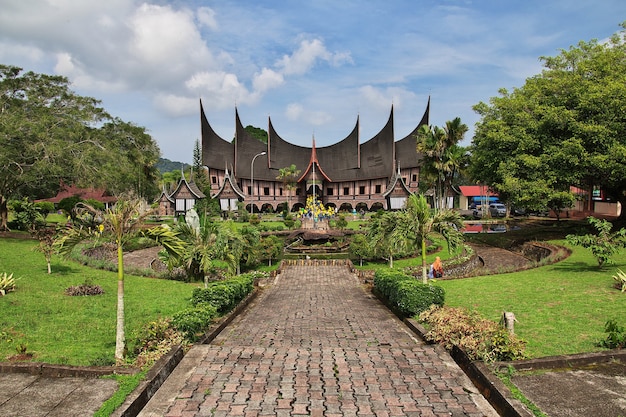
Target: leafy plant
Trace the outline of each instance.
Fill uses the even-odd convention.
[[[608,334],[606,338],[598,343],[598,346],[610,349],[622,348],[626,348],[626,334],[625,330],[623,326],[618,325],[616,321],[611,319],[606,322],[604,331]]]
[[[0,275],[0,295],[4,296],[5,295],[9,292],[14,291],[15,289],[15,279],[12,272],[9,276],[6,272],[5,272]]]
[[[596,259],[600,268],[605,264],[612,264],[611,256],[618,253],[620,249],[626,247],[626,229],[623,228],[611,234],[612,224],[604,219],[598,219],[590,216],[587,221],[597,230],[597,234],[575,235],[567,235],[566,238],[570,244],[580,246],[590,250]]]
[[[216,308],[208,303],[204,303],[188,308],[179,312],[173,316],[172,321],[173,327],[184,335],[187,340],[192,342],[196,341],[199,335],[209,327],[213,319],[218,316]]]
[[[617,275],[613,275],[613,279],[618,282],[616,283],[617,287],[622,291],[620,292],[626,292],[626,273],[625,273],[620,269],[619,268],[616,274]]]

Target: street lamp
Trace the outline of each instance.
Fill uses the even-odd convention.
[[[254,189],[253,172],[255,159],[260,156],[264,155],[267,153],[264,151],[258,154],[257,154],[252,158],[251,165],[251,207],[250,212],[251,216],[253,213],[253,209],[254,205],[253,206],[254,194]]]

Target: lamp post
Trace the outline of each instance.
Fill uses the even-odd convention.
[[[253,213],[253,209],[254,205],[253,206],[254,194],[254,189],[253,172],[255,159],[260,156],[264,155],[267,153],[264,151],[258,154],[257,154],[252,158],[251,165],[251,207],[250,212],[251,216]]]

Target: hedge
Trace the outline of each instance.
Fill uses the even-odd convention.
[[[379,270],[375,272],[374,281],[374,286],[377,292],[388,301],[391,307],[404,317],[411,317],[416,315],[427,309],[433,304],[441,306],[444,304],[445,296],[445,292],[443,288],[428,284],[424,284],[409,275],[407,275],[400,271],[386,270]]]
[[[254,281],[257,276],[253,273],[238,275],[237,277],[222,281],[217,281],[209,284],[208,288],[197,288],[193,290],[191,302],[193,306],[197,306],[203,304],[209,304],[213,306],[219,314],[223,314],[231,310],[249,294],[254,289]]]

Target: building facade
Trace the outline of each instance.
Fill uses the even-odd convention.
[[[235,137],[233,141],[228,141],[218,136],[209,123],[201,103],[202,157],[211,186],[211,197],[219,199],[222,210],[233,210],[239,201],[243,201],[249,211],[260,212],[277,211],[289,204],[291,212],[304,207],[308,196],[313,195],[326,206],[347,211],[358,210],[401,209],[408,195],[418,191],[420,157],[416,149],[416,133],[420,126],[429,124],[430,99],[424,113],[416,127],[409,135],[396,141],[394,135],[393,106],[387,123],[378,134],[361,144],[358,116],[355,127],[347,137],[330,146],[316,148],[314,138],[311,147],[304,147],[292,144],[279,136],[268,118],[268,136],[266,144],[249,135],[244,128],[235,109]],[[279,179],[279,170],[293,164],[299,172],[293,191],[288,191],[285,183]]]

